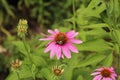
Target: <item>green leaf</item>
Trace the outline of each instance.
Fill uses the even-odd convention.
[[[103,23],[99,23],[97,24],[93,24],[89,25],[81,26],[81,28],[100,28],[105,27],[109,27],[108,24]]]
[[[16,80],[19,80],[17,74],[18,73],[13,72],[11,73],[10,74],[5,80],[14,80],[12,79]]]
[[[92,0],[86,9],[84,6],[82,6],[77,10],[76,15],[77,16],[76,20],[77,24],[81,25],[85,25],[89,23],[89,19],[95,17],[96,18],[100,18],[101,17],[100,14],[101,13],[106,9],[106,7],[104,3],[100,0]],[[73,18],[73,20],[71,19],[73,22],[74,20]]]
[[[80,76],[78,76],[77,80],[84,80],[81,74]]]
[[[35,65],[38,66],[42,66],[43,67],[44,65],[44,68],[47,64],[45,60],[45,59],[40,56],[37,56],[33,54],[32,59]]]
[[[76,68],[77,63],[78,65],[78,60],[77,55],[73,55],[71,59],[69,60],[68,64],[65,68],[63,73],[62,80],[72,80],[73,73],[73,69]]]
[[[77,45],[76,45],[79,50],[82,51],[100,51],[109,50],[110,48],[111,47],[107,44],[108,43],[101,39],[94,39],[96,40],[92,40],[85,42],[81,43],[83,44]]]
[[[13,45],[15,45],[19,51],[25,55],[27,55],[27,50],[26,50],[24,45],[23,42],[19,41],[15,41],[14,40]],[[30,48],[27,44],[27,48],[30,53]]]
[[[91,0],[91,1],[88,6],[88,8],[92,9],[93,8],[97,6],[101,1],[102,0]]]
[[[95,39],[98,38],[110,37],[110,34],[106,32],[106,31],[101,28],[95,28],[97,29],[93,29],[88,31],[80,31],[80,36],[83,37],[81,36],[85,37],[86,35],[86,38],[90,39],[89,36],[93,36],[91,37]]]
[[[32,71],[32,76],[35,80],[35,72],[36,68],[35,64],[32,64],[31,73]]]
[[[52,74],[52,69],[51,71],[47,68],[42,68],[42,70],[40,71],[42,75],[42,77],[43,75],[45,79],[46,78],[48,80],[53,80],[52,76],[51,72]]]
[[[112,65],[113,60],[113,56],[112,52],[110,53],[109,53],[107,57],[103,60],[103,65],[109,67]]]
[[[59,27],[59,30],[63,32],[66,32],[70,30],[72,28],[70,27]]]
[[[82,61],[80,61],[79,65],[76,67],[84,67],[89,65],[98,63],[104,59],[105,57],[105,55],[101,54],[96,54]]]
[[[102,4],[100,6],[96,6],[90,9],[88,8],[90,7],[87,7],[86,12],[86,14],[89,10],[89,14],[86,16],[89,17],[91,16],[100,18],[100,13],[104,11],[106,8],[104,3],[100,3]],[[97,1],[98,0],[96,0],[96,1]],[[94,8],[96,9],[93,9]]]
[[[74,67],[70,66],[67,66],[64,71],[62,78],[62,80],[72,80],[72,76]]]
[[[120,15],[120,9],[119,8],[120,4],[119,0],[113,0],[114,2],[114,10],[115,18],[118,18]]]
[[[91,69],[86,67],[82,67],[80,68],[76,68],[74,69],[73,78],[72,80],[78,80],[76,79],[80,80],[82,79],[78,79],[80,78],[84,78],[82,80],[92,80],[90,75],[92,71],[91,70]]]
[[[117,54],[120,54],[120,49],[118,44],[116,43],[114,43],[114,47],[116,51]]]
[[[108,13],[111,17],[111,15],[114,9],[114,5],[113,7],[114,3],[114,0],[109,0],[109,4],[107,4],[108,8],[107,7]]]
[[[19,71],[20,78],[27,78],[32,77],[31,68],[30,69],[31,65],[27,65],[25,64],[23,65],[22,65],[20,70]]]

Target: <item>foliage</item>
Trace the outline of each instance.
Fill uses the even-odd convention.
[[[53,29],[57,28],[61,31],[65,32],[71,30],[71,29],[75,30],[79,32],[79,34],[77,38],[82,40],[83,42],[82,44],[78,45],[76,45],[79,52],[78,54],[73,54],[72,52],[72,58],[68,59],[64,58],[66,59],[57,60],[55,57],[52,59],[49,58],[49,53],[47,54],[44,53],[45,45],[46,47],[47,42],[38,41],[40,40],[38,39],[44,36],[40,35],[46,35],[46,33],[40,32],[41,34],[37,34],[33,34],[30,31],[27,35],[24,43],[23,39],[22,39],[10,34],[3,43],[3,46],[10,51],[10,56],[9,58],[4,56],[5,59],[6,60],[2,59],[3,54],[0,54],[0,58],[5,61],[5,63],[0,65],[8,64],[14,59],[19,58],[23,62],[21,66],[18,70],[13,70],[10,66],[10,64],[8,67],[10,72],[6,79],[7,80],[19,80],[19,78],[22,80],[58,80],[56,79],[63,80],[90,80],[94,79],[89,75],[94,71],[94,69],[104,66],[111,67],[111,66],[115,67],[116,72],[119,74],[120,65],[119,60],[119,53],[120,55],[119,48],[120,50],[119,43],[120,38],[119,35],[119,23],[117,22],[114,24],[112,20],[114,17],[112,13],[113,8],[111,6],[113,6],[110,2],[110,11],[107,5],[109,1],[105,3],[105,0],[72,0],[75,1],[76,5],[72,4],[75,3],[70,0],[66,0],[65,2],[53,0],[49,1],[41,0],[28,0],[30,1],[24,0],[20,0],[18,3],[18,8],[22,10],[24,8],[26,13],[30,8],[29,14],[30,13],[29,17],[31,18],[41,25],[43,29],[47,29],[43,26],[50,26],[52,27],[48,27]],[[10,5],[8,5],[6,0],[1,0],[1,4],[2,9],[5,9],[5,13],[9,13],[6,16],[19,17],[14,15],[14,11],[8,7]],[[56,65],[61,65],[64,69],[64,73],[60,76],[55,76],[52,71],[52,67]],[[115,7],[115,16],[119,22],[120,12],[118,9],[119,4],[118,3]],[[0,17],[0,26],[3,26],[3,17]],[[0,9],[0,16],[5,16],[4,12]],[[73,14],[71,8],[77,7],[75,11],[75,13],[73,9]],[[107,12],[111,15],[109,19],[109,17],[107,13]],[[32,20],[28,18],[28,22]],[[114,29],[114,26],[117,26],[117,30],[116,28]],[[115,0],[117,4],[118,0]],[[28,53],[29,53],[31,57],[29,57]],[[117,54],[118,58],[115,58]],[[0,70],[2,70],[2,67],[0,67]],[[4,29],[2,31],[4,34]],[[114,30],[113,32],[113,33],[110,31]],[[80,6],[77,5],[80,4]]]

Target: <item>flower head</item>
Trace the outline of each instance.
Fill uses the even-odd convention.
[[[109,68],[105,67],[101,67],[103,68],[96,69],[95,72],[94,72],[90,75],[95,76],[93,80],[116,80],[117,74],[115,72],[113,67]]]
[[[13,60],[11,65],[14,69],[18,69],[22,64],[22,61],[21,61],[17,59],[14,61]]]
[[[79,32],[76,32],[73,30],[65,33],[61,32],[57,29],[53,30],[55,31],[49,30],[48,31],[49,34],[50,32],[51,36],[48,36],[50,37],[39,39],[42,40],[50,40],[52,41],[48,44],[46,50],[45,48],[45,52],[49,52],[50,50],[50,58],[52,58],[55,54],[57,58],[57,59],[64,58],[65,55],[67,58],[71,58],[71,54],[70,51],[75,52],[73,53],[78,53],[78,51],[74,45],[72,44],[74,43],[79,44],[83,42],[80,40],[75,39],[74,37],[79,34],[77,33]]]
[[[57,65],[53,67],[52,70],[52,71],[55,76],[60,76],[64,71],[65,70],[60,67],[62,66],[57,66]]]
[[[22,37],[23,36],[27,33],[28,26],[27,22],[28,21],[24,19],[20,19],[18,23],[18,27],[17,25],[18,31],[18,36]]]

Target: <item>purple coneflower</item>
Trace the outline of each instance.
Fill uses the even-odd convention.
[[[96,69],[95,72],[94,72],[90,75],[95,76],[93,80],[116,80],[117,74],[115,72],[113,67],[109,68],[105,67],[101,67],[103,68]]]
[[[65,33],[61,32],[57,29],[53,30],[55,31],[49,30],[48,31],[49,34],[50,32],[51,36],[48,36],[50,37],[39,39],[42,40],[51,40],[51,42],[50,42],[45,50],[45,53],[50,51],[50,58],[52,58],[55,54],[57,58],[57,59],[64,58],[65,55],[67,58],[71,58],[71,54],[70,51],[75,52],[73,53],[78,53],[78,51],[74,45],[71,43],[74,43],[79,44],[83,42],[80,40],[75,39],[74,37],[78,35],[78,32],[76,32],[73,30]]]

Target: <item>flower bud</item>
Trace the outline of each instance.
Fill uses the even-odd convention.
[[[28,27],[27,20],[23,19],[20,19],[18,23],[17,30],[18,28],[18,36],[22,37],[25,36],[25,35],[27,32]]]
[[[60,68],[62,67],[57,65],[53,67],[52,70],[53,74],[56,76],[61,76],[64,71],[64,69]]]
[[[18,60],[17,58],[15,61],[12,61],[11,65],[13,69],[17,69],[22,65],[22,61]]]

